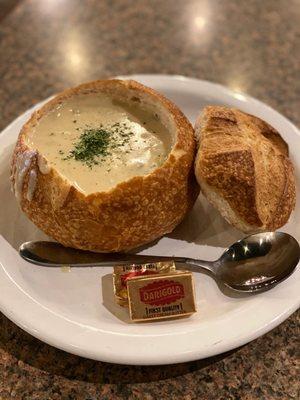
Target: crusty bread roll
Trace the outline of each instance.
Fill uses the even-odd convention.
[[[216,207],[226,220],[240,230],[246,233],[265,231],[274,231],[286,223],[295,205],[295,182],[292,164],[288,157],[288,146],[277,131],[263,120],[235,109],[218,106],[207,106],[196,121],[195,130],[198,141],[198,151],[195,163],[195,173],[199,184],[204,194],[212,205]]]
[[[131,249],[145,244],[173,230],[192,206],[197,197],[199,190],[193,171],[193,166],[196,148],[193,128],[187,119],[175,105],[157,92],[134,81],[110,80],[98,80],[62,92],[33,114],[21,130],[12,159],[12,182],[14,191],[22,209],[33,222],[47,234],[66,246],[98,252],[113,252]],[[99,179],[95,179],[95,189],[91,192],[87,193],[80,189],[65,175],[58,170],[55,163],[48,161],[47,151],[42,155],[29,138],[35,138],[37,128],[47,116],[55,112],[60,119],[60,108],[70,100],[85,96],[97,96],[101,94],[111,97],[113,102],[121,101],[125,104],[124,113],[127,106],[135,107],[136,104],[149,112],[155,120],[161,121],[173,138],[173,144],[164,162],[147,174],[130,177],[108,189],[98,191],[97,186]],[[51,132],[50,125],[49,136],[49,145],[55,141],[59,157],[60,136]],[[72,118],[75,125],[78,116]],[[78,166],[78,175],[82,172]]]

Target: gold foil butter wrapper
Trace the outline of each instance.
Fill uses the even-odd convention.
[[[185,271],[177,271],[172,273],[149,276],[142,276],[127,280],[128,300],[130,316],[131,320],[135,322],[158,320],[163,319],[188,316],[196,312],[193,277],[191,272]]]
[[[141,264],[126,265],[114,266],[113,281],[115,299],[118,304],[124,306],[128,306],[127,281],[130,279],[137,277],[157,274],[168,273],[176,270],[175,262],[171,261],[164,261],[160,262]]]

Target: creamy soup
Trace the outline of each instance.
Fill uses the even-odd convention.
[[[37,149],[46,159],[48,164],[57,170],[79,190],[87,194],[110,189],[120,182],[125,181],[135,176],[146,175],[161,165],[166,159],[173,143],[172,135],[155,114],[146,111],[133,101],[129,104],[124,104],[102,94],[88,94],[75,97],[65,101],[41,119],[26,140],[32,149]]]

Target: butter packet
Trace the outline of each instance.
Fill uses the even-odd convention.
[[[191,272],[187,271],[174,271],[169,273],[144,276],[140,276],[127,280],[128,301],[129,307],[130,319],[134,322],[142,322],[181,317],[189,316],[196,312],[193,277]]]
[[[127,281],[133,278],[143,276],[160,274],[172,272],[176,270],[175,262],[171,261],[164,261],[160,262],[142,264],[122,265],[114,266],[113,281],[115,299],[118,304],[122,306],[128,306]]]

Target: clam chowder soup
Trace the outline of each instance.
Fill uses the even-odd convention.
[[[73,97],[64,101],[39,120],[27,139],[29,146],[43,155],[48,166],[53,167],[79,190],[86,194],[109,190],[119,183],[136,176],[147,175],[160,166],[166,160],[173,144],[173,138],[171,134],[155,114],[142,108],[138,102],[123,103],[103,94],[87,94]]]

